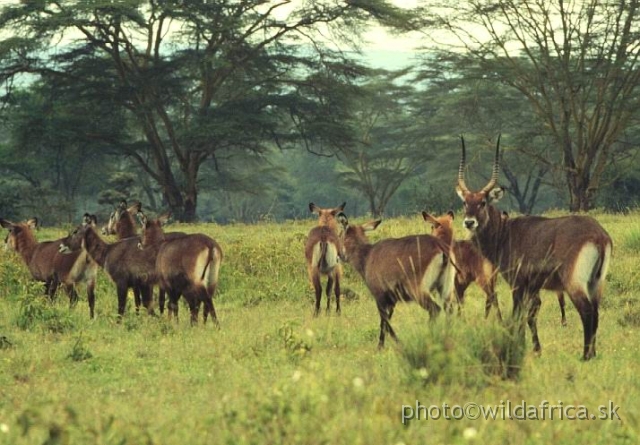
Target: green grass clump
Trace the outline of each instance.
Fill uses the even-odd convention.
[[[43,295],[39,295],[34,292],[30,292],[22,297],[20,301],[20,308],[15,321],[16,326],[24,330],[31,330],[38,327],[45,331],[55,333],[64,333],[73,331],[76,326],[75,321],[68,308],[63,308],[55,304]]]
[[[516,380],[520,374],[526,353],[523,325],[508,320],[504,325],[497,323],[488,323],[483,320],[463,321],[452,317],[444,320],[438,320],[417,331],[413,331],[399,347],[399,355],[408,366],[408,374],[410,378],[420,381],[427,385],[464,385],[470,387],[481,387],[490,383],[491,379],[495,378]]]
[[[627,233],[623,240],[623,244],[624,248],[631,250],[640,250],[640,229],[634,228]]]

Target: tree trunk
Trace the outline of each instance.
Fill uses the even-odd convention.
[[[568,182],[568,186],[570,194],[570,201],[569,210],[572,212],[587,212],[593,208],[593,204],[595,197],[595,189],[590,186],[590,182],[588,178],[584,178],[584,174],[577,174],[570,172],[567,174]]]
[[[184,222],[191,223],[197,220],[196,212],[197,206],[197,191],[192,194],[188,193],[184,201],[184,210],[182,220]]]

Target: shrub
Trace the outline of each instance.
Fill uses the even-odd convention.
[[[20,329],[29,330],[39,326],[45,331],[55,333],[62,333],[70,331],[75,328],[75,322],[68,309],[62,309],[58,307],[42,295],[36,295],[32,292],[28,292],[20,298],[20,308],[16,320],[16,324]]]
[[[427,385],[464,385],[470,387],[482,386],[493,378],[508,379],[518,379],[525,356],[525,331],[523,323],[508,321],[503,325],[492,321],[464,322],[458,319],[448,319],[427,325],[426,329],[414,333],[403,340],[399,350],[400,356],[408,367],[410,378],[418,380]]]
[[[510,318],[504,324],[494,323],[485,325],[483,329],[477,330],[476,335],[470,337],[470,346],[471,352],[480,363],[481,368],[485,375],[499,377],[503,379],[518,379],[526,352],[525,341],[525,321],[520,322]]]
[[[84,344],[81,333],[74,343],[70,352],[67,356],[70,360],[78,362],[83,361],[89,359],[93,357],[93,355]]]

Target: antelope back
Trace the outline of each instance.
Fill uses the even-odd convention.
[[[200,286],[209,287],[217,282],[222,258],[222,250],[216,241],[203,234],[190,234],[163,242],[159,247],[156,263],[156,269],[164,286],[178,290],[192,289]]]
[[[317,267],[320,273],[328,273],[339,265],[339,258],[342,254],[342,243],[340,238],[337,234],[335,230],[325,226],[317,226],[310,230],[305,246],[305,257],[309,266],[313,268]]]
[[[442,297],[448,299],[452,290],[455,271],[449,249],[442,241],[430,235],[417,235],[394,239],[386,239],[370,245],[365,232],[375,229],[381,221],[377,220],[358,226],[345,225],[344,242],[347,261],[353,265],[363,277],[368,287],[377,299],[381,298],[386,294],[393,293],[398,298],[409,300],[417,300],[427,293],[431,294],[434,289],[440,289]]]

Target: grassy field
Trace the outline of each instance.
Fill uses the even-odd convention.
[[[117,323],[115,289],[102,272],[97,287],[96,320],[89,320],[85,295],[71,311],[63,293],[53,305],[43,299],[40,285],[30,281],[26,268],[12,251],[0,252],[0,444],[384,444],[511,444],[640,443],[640,296],[640,213],[623,216],[599,214],[598,218],[614,239],[614,257],[602,306],[597,359],[582,363],[582,327],[577,313],[568,300],[568,327],[562,328],[555,294],[544,293],[539,322],[542,356],[533,355],[528,331],[524,356],[520,359],[511,338],[494,317],[484,320],[484,296],[475,285],[469,289],[463,314],[429,322],[427,313],[414,304],[398,305],[392,321],[401,343],[376,350],[379,320],[375,304],[352,268],[345,266],[343,315],[312,316],[313,295],[306,278],[302,243],[314,221],[251,225],[175,225],[169,229],[206,233],[217,239],[225,252],[216,307],[221,325],[219,331],[212,325],[189,327],[187,307],[182,306],[179,324],[162,318],[135,314],[131,297],[124,321]],[[581,405],[598,416],[598,406],[619,406],[613,420],[559,420],[559,410],[546,420],[468,419],[454,406],[475,403],[490,406],[539,406],[546,400],[551,405]],[[428,231],[419,215],[411,218],[386,220],[372,236],[372,240]],[[424,419],[426,411],[447,403],[449,419]],[[511,304],[506,286],[500,279],[499,296],[503,314],[510,314]],[[425,407],[419,419],[402,423],[402,413],[408,414],[418,403]],[[37,235],[42,241],[64,235],[67,230],[42,229]],[[517,375],[505,378],[505,364],[511,360],[518,365]],[[494,352],[504,350],[514,353],[503,360]]]

